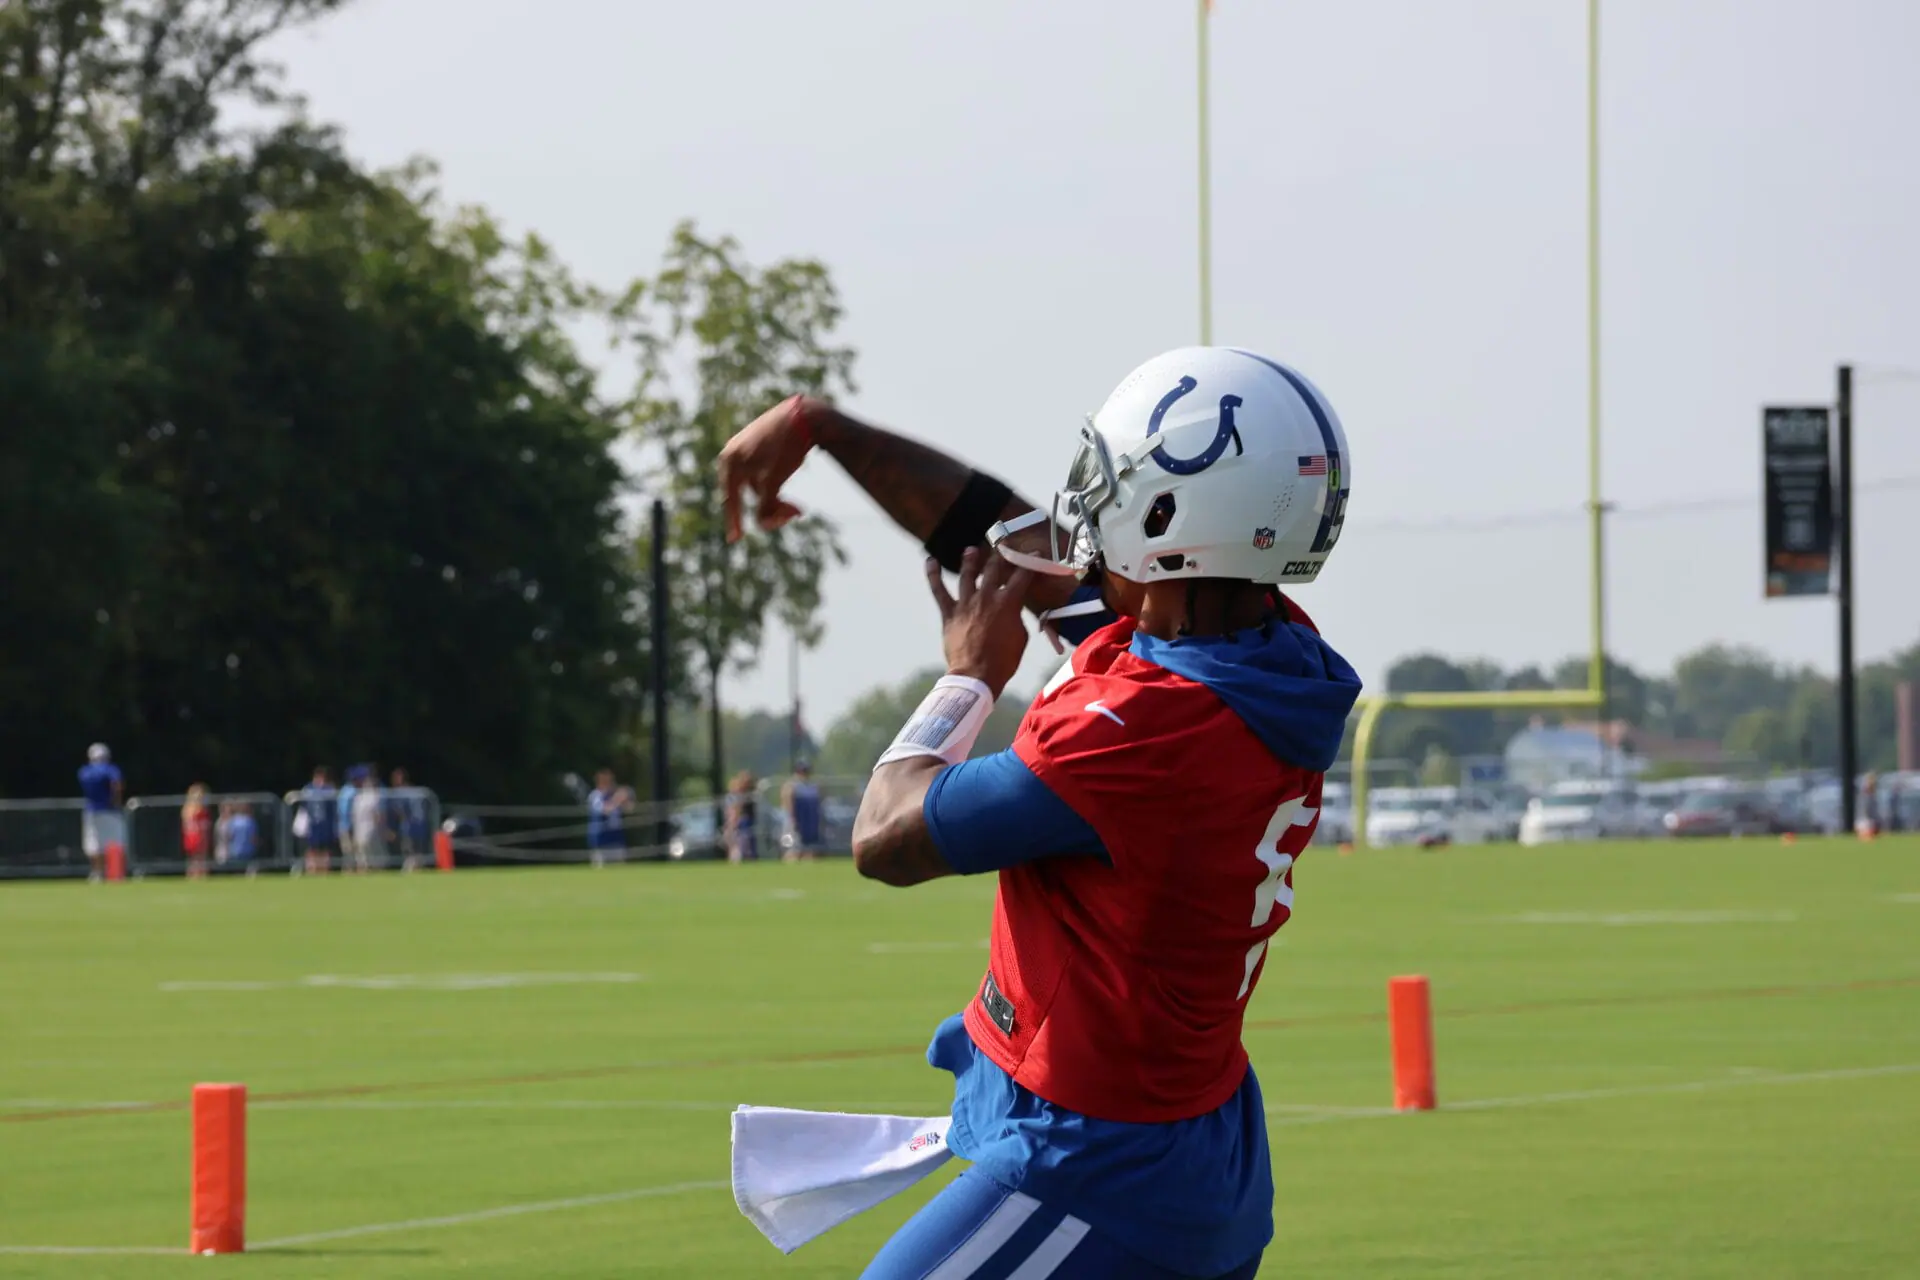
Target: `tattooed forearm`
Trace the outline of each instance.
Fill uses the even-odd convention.
[[[897,887],[906,887],[953,873],[935,844],[924,818],[924,801],[932,778],[942,769],[942,761],[929,757],[899,761],[877,768],[863,796],[854,825],[852,844],[855,867],[861,875]]]
[[[882,509],[892,521],[919,542],[925,543],[961,494],[973,470],[969,465],[922,443],[858,421],[834,409],[822,407],[814,420],[815,440]],[[1028,592],[1026,603],[1034,609],[1053,608],[1071,597],[1075,584],[1069,578],[1040,578]],[[1023,531],[1010,540],[1019,548],[1044,553],[1048,540],[1045,526]],[[1004,505],[999,518],[1007,520],[1033,510],[1036,504],[1016,494]]]
[[[816,419],[815,436],[818,446],[834,458],[854,481],[866,491],[895,523],[917,540],[925,542],[964,488],[972,469],[965,464],[923,444],[862,423],[835,410],[823,410]],[[1032,509],[1015,498],[1007,514]]]

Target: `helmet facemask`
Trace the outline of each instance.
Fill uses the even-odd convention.
[[[1104,438],[1089,419],[1080,431],[1080,445],[1071,465],[1065,486],[1054,494],[1047,511],[1037,509],[1012,520],[996,523],[988,532],[989,545],[1013,565],[1051,576],[1083,577],[1101,566],[1104,552],[1098,521],[1099,512],[1116,502],[1120,478],[1134,468],[1131,458],[1116,461]],[[1011,535],[1042,525],[1047,526],[1048,542],[1045,554],[1021,551],[1006,544]]]
[[[1098,521],[1099,513],[1117,501],[1120,477],[1131,471],[1136,463],[1124,457],[1117,461],[1090,417],[1080,431],[1080,442],[1064,487],[1054,494],[1047,510],[1035,509],[1022,516],[995,524],[988,532],[989,545],[1010,564],[1049,576],[1078,578],[1082,585],[1097,585],[1105,569],[1104,550]],[[1053,623],[1060,618],[1108,612],[1105,601],[1096,599],[1072,603],[1037,615],[1043,632],[1058,653],[1065,650]],[[1012,535],[1043,525],[1047,528],[1046,554],[1023,551],[1006,544]]]

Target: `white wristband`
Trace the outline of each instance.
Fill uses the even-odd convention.
[[[956,765],[968,757],[995,703],[994,695],[986,684],[970,677],[950,675],[940,678],[875,765],[876,769],[897,760],[930,755]]]

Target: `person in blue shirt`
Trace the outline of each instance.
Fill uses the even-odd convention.
[[[303,840],[305,871],[309,874],[327,874],[338,851],[338,835],[340,828],[337,808],[338,794],[332,785],[330,769],[323,764],[314,768],[310,783],[299,792],[295,834]]]
[[[258,824],[248,804],[243,801],[234,801],[228,807],[224,845],[224,864],[244,868],[250,876],[256,871],[255,860],[259,853],[259,835]]]
[[[624,860],[626,853],[624,820],[634,801],[628,788],[618,786],[612,769],[602,768],[595,775],[595,788],[588,796],[588,842],[594,863]]]
[[[802,759],[795,763],[794,773],[783,789],[782,804],[787,820],[788,846],[783,853],[783,861],[812,860],[821,852],[824,845],[822,802],[819,786],[812,781],[810,761]]]
[[[343,873],[349,870],[354,858],[354,840],[353,807],[360,785],[367,780],[368,772],[365,765],[355,765],[348,768],[343,785],[339,788],[336,798],[336,808],[338,840],[341,854],[341,869]]]
[[[82,849],[89,861],[89,882],[101,882],[108,847],[125,845],[125,827],[121,807],[123,800],[123,777],[118,767],[112,763],[111,752],[105,744],[95,743],[88,748],[86,764],[78,770],[78,780],[83,800],[82,825]]]
[[[403,871],[413,871],[424,862],[431,840],[426,801],[419,789],[412,787],[406,768],[396,767],[391,771],[387,805],[387,824],[400,847]]]

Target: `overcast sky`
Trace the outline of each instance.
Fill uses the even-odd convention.
[[[854,413],[929,438],[1038,496],[1062,479],[1080,420],[1135,363],[1197,337],[1194,4],[1176,0],[364,0],[277,45],[294,84],[367,162],[437,159],[447,195],[547,237],[582,274],[611,286],[652,270],[677,219],[737,235],[754,260],[808,254],[829,264],[849,312],[843,335],[860,353]],[[1214,26],[1215,339],[1285,359],[1315,378],[1341,412],[1357,462],[1347,529],[1328,571],[1299,598],[1375,688],[1393,658],[1417,650],[1544,664],[1586,645],[1585,10],[1584,0],[1219,0]],[[1761,595],[1759,405],[1830,400],[1837,360],[1863,366],[1857,414],[1859,641],[1865,658],[1920,640],[1920,75],[1920,5],[1907,0],[1603,0],[1603,378],[1612,650],[1656,670],[1702,642],[1726,639],[1831,669],[1834,613],[1828,601],[1765,602]],[[915,549],[823,458],[800,476],[800,502],[842,520],[853,562],[829,582],[826,642],[804,662],[808,721],[820,728],[864,688],[938,659]],[[777,643],[762,671],[732,682],[736,704],[784,704],[787,662]]]

